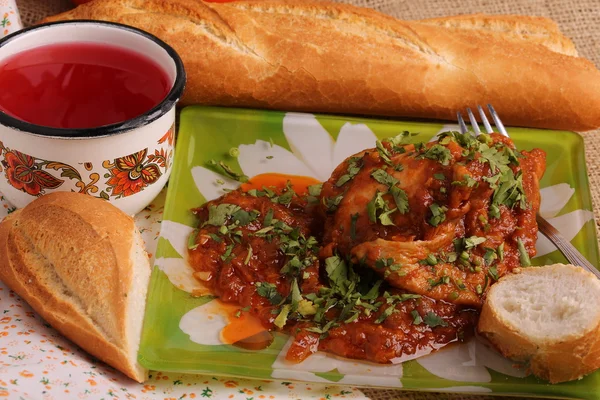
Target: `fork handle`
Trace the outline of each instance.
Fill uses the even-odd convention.
[[[593,265],[568,241],[561,235],[559,231],[546,220],[538,214],[536,218],[537,220],[539,230],[555,245],[571,264],[582,267],[595,275],[600,279],[600,271]]]

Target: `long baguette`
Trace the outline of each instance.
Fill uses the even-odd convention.
[[[89,353],[118,369],[133,379],[143,383],[147,376],[147,371],[137,363],[137,353],[140,339],[150,267],[140,234],[136,230],[133,220],[109,203],[83,194],[60,192],[43,196],[6,218],[0,225],[0,278],[52,326]]]
[[[542,18],[507,16],[468,16],[416,21],[401,21],[371,10],[343,4],[316,1],[244,0],[225,3],[210,3],[197,0],[97,0],[46,20],[91,19],[119,22],[149,31],[172,45],[184,60],[189,82],[181,104],[201,104],[339,113],[446,119],[454,120],[457,110],[492,103],[507,124],[558,129],[587,130],[600,127],[600,73],[589,60],[578,57],[571,41],[564,37],[553,22]]]

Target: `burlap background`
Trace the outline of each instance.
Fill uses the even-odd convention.
[[[574,41],[581,55],[593,61],[596,65],[600,66],[600,4],[599,0],[338,0],[347,3],[374,8],[382,12],[404,19],[418,19],[468,13],[524,14],[550,17],[558,22],[564,33]],[[600,223],[600,131],[582,133],[585,141],[587,162],[597,227]],[[66,10],[72,6],[69,0],[16,0],[24,24],[30,24],[46,16]],[[392,390],[375,390],[365,389],[365,393],[374,400],[405,399],[417,400],[442,399],[488,400],[493,398],[489,396],[472,396],[446,395],[427,393],[415,393]]]

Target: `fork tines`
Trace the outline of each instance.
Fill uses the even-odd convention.
[[[503,124],[495,110],[491,104],[488,104],[488,109],[496,127],[501,134],[508,137],[507,132]],[[479,112],[480,118],[482,122],[487,133],[490,134],[494,132],[494,131],[488,119],[482,106],[478,105],[477,107]],[[470,108],[466,108],[467,112],[475,137],[481,134],[481,132],[475,116]],[[465,134],[468,132],[468,128],[466,124],[460,111],[457,114],[457,118],[461,133]]]

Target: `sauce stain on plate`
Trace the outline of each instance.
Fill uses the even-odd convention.
[[[231,345],[250,350],[260,350],[268,347],[273,341],[273,335],[264,328],[258,319],[237,305],[228,304],[215,299],[186,313],[182,318],[179,325],[180,329],[189,336],[191,341],[204,345]]]

